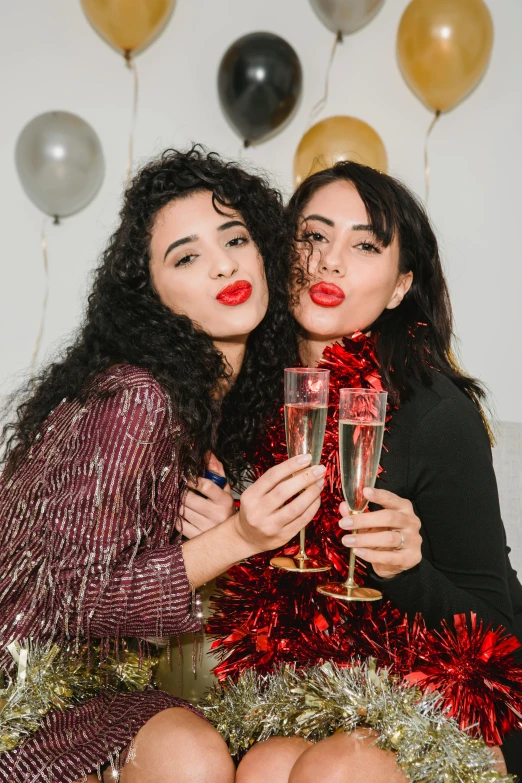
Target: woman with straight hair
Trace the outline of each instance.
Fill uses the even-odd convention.
[[[484,393],[480,384],[460,370],[452,357],[452,313],[436,238],[425,211],[413,194],[394,178],[353,162],[341,162],[304,180],[291,199],[286,214],[295,245],[292,268],[292,310],[298,325],[298,350],[291,364],[330,369],[330,403],[322,460],[328,467],[321,509],[307,530],[307,550],[313,555],[329,558],[331,572],[299,576],[270,566],[271,558],[297,554],[296,541],[231,569],[214,598],[208,627],[222,660],[215,669],[219,678],[236,677],[248,667],[269,674],[280,661],[304,666],[329,660],[344,664],[364,652],[363,629],[370,628],[367,607],[337,601],[316,592],[320,583],[345,580],[350,547],[367,570],[360,574],[368,586],[380,589],[390,605],[374,604],[374,618],[383,613],[381,628],[386,629],[386,612],[398,610],[413,620],[419,612],[431,630],[459,615],[506,629],[522,641],[522,588],[511,565],[500,511],[489,438],[482,411]],[[375,747],[372,732],[362,731],[334,735],[312,746],[302,738],[274,737],[252,747],[238,767],[237,783],[332,781],[401,781],[406,779],[393,755]],[[341,387],[386,389],[389,401],[387,426],[376,488],[365,490],[372,513],[352,517],[343,499],[339,473],[337,404]],[[282,406],[278,422],[268,424],[266,435],[248,455],[256,476],[286,456]],[[520,732],[514,732],[495,751],[499,770],[521,773]]]

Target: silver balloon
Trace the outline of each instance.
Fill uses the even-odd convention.
[[[334,33],[351,34],[368,24],[383,6],[385,0],[310,0],[312,7],[323,24]]]
[[[25,191],[38,208],[49,215],[59,218],[74,214],[84,208],[94,197],[102,184],[105,168],[102,148],[98,136],[91,126],[77,115],[62,111],[53,111],[37,116],[24,127],[17,141],[15,154],[17,171]]]

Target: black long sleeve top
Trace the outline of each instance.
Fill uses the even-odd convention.
[[[412,397],[392,416],[390,430],[385,435],[381,464],[384,470],[376,486],[410,499],[421,522],[422,559],[419,565],[391,579],[381,579],[372,573],[372,579],[400,610],[411,616],[420,611],[431,628],[437,626],[442,619],[450,619],[457,613],[474,612],[486,622],[506,626],[522,642],[522,587],[510,563],[505,531],[501,517],[489,439],[480,414],[474,403],[448,379],[433,371],[433,385],[429,388],[414,381]]]

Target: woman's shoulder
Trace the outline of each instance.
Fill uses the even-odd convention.
[[[166,427],[166,431],[171,433],[176,429],[170,396],[164,388],[148,369],[134,365],[122,363],[111,367],[96,376],[88,391],[84,410],[91,409],[94,415],[97,412],[105,416],[118,415],[129,422],[137,422],[143,425],[149,420],[155,422],[155,428]]]
[[[449,378],[439,371],[430,370],[430,384],[424,384],[415,378],[411,380],[411,393],[409,399],[401,405],[397,414],[398,418],[412,427],[425,429],[430,427],[441,428],[454,428],[457,421],[463,426],[477,428],[485,431],[481,413],[476,404]]]
[[[167,394],[163,387],[154,377],[148,369],[135,365],[121,363],[123,364],[114,365],[97,375],[91,387],[93,393],[114,394],[134,389],[144,388],[161,399],[166,400]]]

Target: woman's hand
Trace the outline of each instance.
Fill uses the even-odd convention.
[[[320,506],[320,495],[324,482],[325,467],[320,465],[310,466],[311,454],[294,457],[270,469],[244,492],[241,499],[241,506],[236,518],[236,530],[239,536],[251,549],[252,554],[279,548],[285,544],[299,532],[306,524],[312,520]]]
[[[271,468],[242,494],[240,511],[222,523],[184,543],[183,553],[188,579],[196,588],[228,570],[232,565],[259,553],[279,548],[288,542],[314,517],[320,506],[320,495],[324,482],[325,466],[311,465],[311,455],[300,455]]]
[[[353,548],[356,555],[367,562],[371,563],[376,574],[383,578],[390,578],[417,565],[422,558],[421,549],[422,539],[420,534],[421,522],[414,512],[410,501],[386,490],[366,488],[364,492],[366,498],[372,502],[382,506],[382,510],[369,513],[350,516],[346,502],[340,503],[340,512],[343,518],[338,523],[343,530],[357,529],[357,534],[344,535],[341,542],[349,548]]]
[[[222,489],[209,479],[199,477],[196,483],[188,482],[189,489],[186,495],[181,514],[183,521],[183,535],[191,539],[223,522],[235,513],[235,505],[229,484]],[[225,473],[222,463],[211,453],[207,465],[208,469],[220,475]],[[195,490],[205,496],[204,498],[197,494]]]

